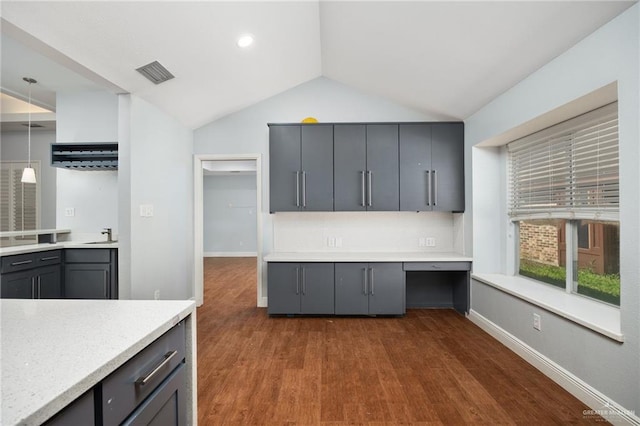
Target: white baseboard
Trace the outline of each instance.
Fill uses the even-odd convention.
[[[203,255],[205,257],[255,257],[257,256],[257,252],[204,252]]]
[[[467,317],[482,329],[561,386],[570,393],[592,409],[583,414],[587,418],[598,414],[614,425],[640,425],[640,417],[632,410],[627,410],[564,368],[475,311],[471,309]]]

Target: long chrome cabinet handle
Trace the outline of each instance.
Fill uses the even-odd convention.
[[[432,171],[433,181],[433,187],[434,199],[433,206],[437,206],[438,201],[437,192],[437,186],[438,188],[437,181],[437,177],[436,170],[434,170]]]
[[[296,281],[296,295],[299,295],[300,293],[300,268],[296,267],[295,269]]]
[[[17,266],[22,265],[29,264],[33,262],[33,260],[26,260],[24,261],[13,262],[9,265],[13,266]]]
[[[300,207],[300,172],[298,171],[295,172],[296,192],[296,207]]]
[[[305,208],[306,208],[306,171],[302,171],[302,207]]]
[[[306,295],[306,284],[305,273],[305,269],[303,266],[301,269],[302,293],[302,295]]]
[[[143,377],[139,378],[135,381],[136,385],[144,386],[166,365],[170,362],[173,357],[178,353],[176,349],[172,351],[168,352],[164,355],[163,361],[153,369],[150,373]]]
[[[41,297],[41,277],[39,276],[37,276],[36,280],[37,298],[40,299]]]
[[[32,299],[37,299],[36,284],[35,282],[36,278],[37,277],[31,277],[31,283]]]
[[[368,202],[367,204],[370,208],[372,205],[372,171],[368,170],[367,169],[368,189]]]
[[[363,207],[365,207],[365,201],[366,203],[365,196],[365,171],[360,171],[361,177],[361,201],[360,205]]]
[[[365,296],[368,294],[367,287],[367,268],[363,268],[362,270],[363,274],[362,275],[363,293]]]
[[[52,260],[59,259],[59,256],[52,256],[48,257],[44,257],[39,259],[41,261],[47,261]]]
[[[427,179],[427,206],[431,206],[432,196],[432,188],[431,175],[431,171],[427,169],[426,173]]]
[[[375,294],[374,285],[374,275],[373,268],[369,268],[369,276],[370,290],[370,294],[373,296]]]

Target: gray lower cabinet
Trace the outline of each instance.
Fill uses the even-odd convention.
[[[334,314],[334,263],[289,263],[268,263],[268,314]]]
[[[44,426],[93,425],[113,426],[124,425],[182,426],[187,424],[186,389],[186,343],[185,324],[183,320],[164,334],[80,397],[66,407],[45,423]]]
[[[334,124],[334,211],[399,211],[399,181],[398,124]]]
[[[403,315],[405,311],[405,278],[402,263],[335,263],[335,314],[342,315]]]
[[[461,212],[465,210],[464,173],[464,123],[451,122],[453,123],[418,123],[400,124],[399,128],[400,186],[400,211],[446,211]]]
[[[0,298],[39,299],[62,298],[61,271],[62,250],[54,250],[1,257],[2,261],[0,281]]]
[[[333,125],[281,125],[269,124],[270,185],[270,212],[287,211],[333,211]]]
[[[74,425],[93,426],[96,424],[95,419],[95,413],[94,390],[91,389],[66,407],[52,418],[45,422],[43,426],[67,426]]]
[[[118,299],[117,274],[117,249],[66,249],[65,254],[64,281],[64,292],[65,298],[72,299]]]

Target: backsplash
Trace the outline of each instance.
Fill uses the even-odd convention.
[[[359,251],[374,252],[392,251],[397,252],[419,251],[430,252],[452,252],[461,245],[459,234],[456,229],[461,227],[462,220],[460,216],[451,213],[427,212],[296,212],[292,213],[277,213],[272,216],[274,251],[289,252]],[[428,245],[435,242],[435,246]]]

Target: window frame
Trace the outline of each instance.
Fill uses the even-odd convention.
[[[32,229],[16,229],[15,213],[16,211],[14,189],[14,183],[16,179],[20,179],[21,171],[30,164],[25,161],[0,161],[0,167],[9,170],[8,192],[6,196],[9,201],[8,209],[9,213],[8,222],[9,229],[0,232],[15,232],[31,230]],[[32,160],[31,167],[35,169],[36,179],[36,183],[27,185],[35,185],[35,220],[34,229],[39,229],[41,225],[41,164],[40,160]],[[2,237],[1,246],[7,246],[25,244],[25,241],[29,243],[37,241],[36,236],[20,237],[22,236],[13,236],[9,237]],[[1,191],[5,187],[0,187]]]

